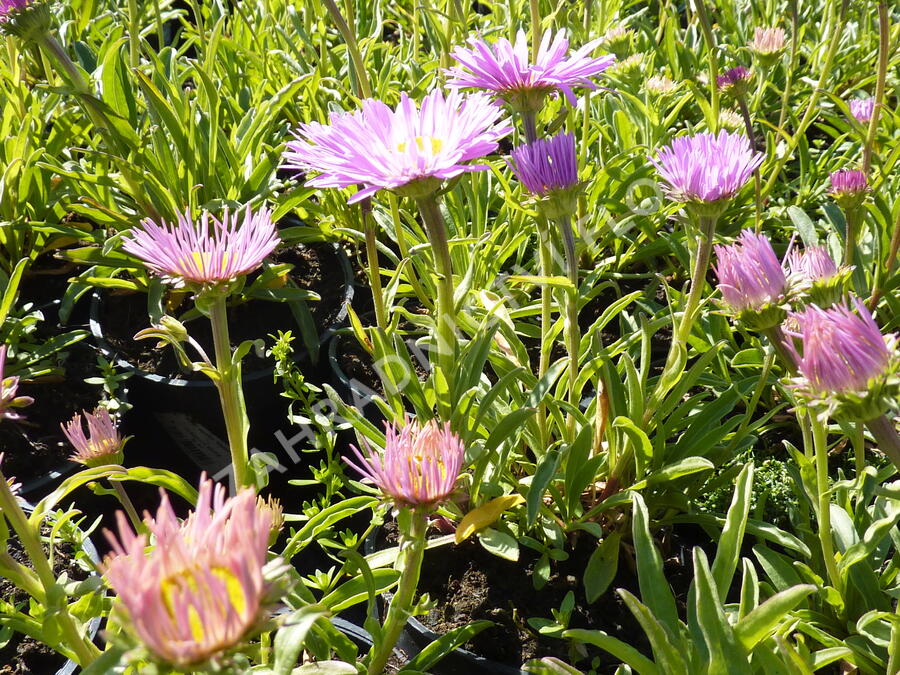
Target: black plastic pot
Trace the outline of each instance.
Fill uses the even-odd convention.
[[[198,467],[215,477],[230,461],[217,390],[208,378],[200,374],[190,379],[181,376],[169,377],[145,371],[124,359],[106,339],[101,321],[103,296],[96,291],[92,294],[89,326],[96,345],[100,352],[118,368],[129,373],[129,400],[140,414],[140,420],[135,420],[133,415],[128,417],[128,434],[157,435],[161,427],[173,444]],[[243,372],[243,386],[248,415],[251,422],[250,447],[277,453],[280,448],[278,432],[282,433],[281,439],[292,436],[285,423],[286,403],[274,381],[272,366],[253,370],[248,369]],[[319,344],[323,345],[337,327],[345,321],[353,297],[352,272],[349,260],[341,247],[335,244],[334,251],[343,279],[340,310],[333,320],[320,331]],[[166,455],[159,456],[157,439],[155,456],[140,459],[161,467],[166,465]],[[302,361],[308,354],[295,343],[296,361]],[[274,332],[280,326],[274,326],[266,332]],[[140,446],[136,441],[128,447]]]
[[[527,675],[525,670],[487,659],[465,649],[457,648],[428,670],[433,675]],[[397,648],[413,657],[441,636],[427,627],[415,617],[411,617],[407,622],[398,640]],[[374,553],[377,549],[376,543],[381,532],[377,528],[367,538],[364,545],[366,554]],[[392,600],[393,594],[384,592],[379,598],[381,602],[376,604],[377,612],[382,612]],[[427,574],[427,569],[423,569],[423,574]]]

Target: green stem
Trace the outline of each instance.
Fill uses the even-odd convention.
[[[874,438],[880,450],[889,458],[896,468],[900,471],[900,435],[891,420],[886,415],[882,415],[866,422],[866,426]]]
[[[777,351],[774,349],[768,351],[756,386],[746,407],[746,411],[740,424],[724,454],[730,457],[743,437],[750,424],[760,399],[763,393],[768,387],[768,378],[775,361]]]
[[[863,171],[868,175],[870,168],[880,114],[880,110],[884,100],[888,62],[890,53],[890,21],[887,9],[887,4],[883,0],[878,3],[879,29],[879,53],[874,100],[875,104],[871,118],[869,122],[864,149]]]
[[[128,20],[129,64],[132,69],[137,69],[140,64],[140,17],[138,11],[137,0],[128,0]],[[160,43],[160,50],[162,47],[162,43]]]
[[[864,425],[861,421],[853,423],[854,431],[851,439],[854,451],[855,467],[857,480],[861,476],[864,471],[866,463],[865,456],[865,448]]]
[[[843,584],[836,564],[830,513],[830,505],[831,501],[828,480],[827,431],[824,423],[811,416],[816,470],[816,484],[818,499],[818,534],[828,578],[831,584],[843,598]]]
[[[846,227],[843,256],[843,265],[850,266],[854,264],[856,241],[858,237],[859,213],[859,208],[849,208],[845,210],[845,217]]]
[[[43,587],[34,571],[17,561],[7,551],[0,551],[0,575],[6,578],[18,588],[24,591],[33,598],[40,604],[46,604],[46,596]]]
[[[877,266],[874,284],[874,289],[867,303],[870,310],[874,311],[878,303],[883,292],[883,286],[885,279],[890,277],[892,273],[900,252],[900,215],[899,213],[895,222],[887,257],[885,261],[884,265],[878,264]]]
[[[120,481],[111,480],[109,481],[113,488],[119,501],[125,510],[136,532],[141,532],[145,530],[144,526],[133,503],[124,488]]]
[[[343,38],[346,44],[353,64],[358,86],[356,92],[364,98],[372,98],[372,92],[356,37],[337,6],[334,0],[322,0]]]
[[[799,24],[799,15],[797,5],[797,0],[790,0],[791,28],[791,41],[789,67],[787,69],[785,87],[783,91],[779,116],[778,125],[779,132],[783,127],[786,120],[789,103],[792,91],[794,73],[796,70],[799,51],[799,38],[798,34]]]
[[[248,425],[242,391],[241,373],[240,364],[232,364],[233,355],[230,340],[226,304],[226,294],[217,294],[211,303],[209,317],[212,329],[215,352],[215,366],[218,373],[217,387],[228,438],[236,488],[255,487],[251,474],[247,441]]]
[[[757,140],[754,132],[750,112],[744,95],[737,96],[737,100],[747,135],[753,150],[758,150]],[[761,215],[762,211],[761,190],[761,182],[759,168],[757,167],[753,173],[754,178],[755,200],[755,231],[758,233],[761,229]]]
[[[564,325],[567,349],[569,358],[568,399],[571,406],[577,409],[579,404],[577,388],[577,379],[579,367],[580,332],[578,322],[578,303],[579,271],[573,230],[568,218],[564,218],[557,221],[563,245],[566,262],[567,276],[572,287],[566,291],[566,320]],[[575,417],[570,413],[567,422],[567,428],[570,438],[574,432]]]
[[[536,115],[536,111],[527,110],[521,112],[521,115],[526,142],[530,144],[537,140]]]
[[[57,585],[50,562],[45,554],[37,531],[33,529],[10,487],[5,476],[0,471],[0,514],[8,520],[19,539],[43,588],[45,598],[57,597],[54,589]],[[61,633],[59,643],[71,649],[79,666],[85,667],[94,661],[100,653],[96,646],[82,635],[69,611],[64,596],[56,607],[47,607],[48,612],[55,612],[57,625]]]
[[[687,341],[697,316],[705,284],[718,216],[702,215],[697,217],[700,233],[700,237],[694,257],[689,294],[684,307],[682,317],[675,330],[663,371],[645,409],[644,424],[649,423],[653,415],[665,396],[677,382],[683,372],[687,354]]]
[[[899,619],[892,624],[890,640],[888,650],[888,658],[887,673],[894,675],[900,675],[900,601],[898,601],[896,609]]]
[[[539,7],[539,0],[530,0],[531,34],[531,54],[532,62],[536,64],[540,44],[542,37],[541,17]]]
[[[382,675],[388,660],[403,628],[411,615],[413,602],[419,579],[426,545],[427,513],[417,509],[410,512],[410,527],[408,532],[401,533],[400,544],[403,565],[395,594],[391,600],[382,629],[382,639],[372,646],[367,672],[368,675]]]
[[[375,225],[371,213],[371,200],[367,198],[360,205],[360,210],[365,236],[367,260],[369,269],[369,274],[377,325],[380,330],[385,331],[387,327],[387,316],[384,303],[384,297],[382,288],[377,246]]]
[[[784,367],[793,375],[797,373],[797,366],[794,355],[785,345],[787,338],[780,325],[776,325],[763,331],[775,351],[779,357]]]
[[[400,213],[397,195],[391,191],[387,191],[388,199],[390,206],[396,241],[400,253],[401,259],[406,259],[410,258],[409,250]],[[420,301],[427,307],[433,302],[431,297],[424,290],[418,277],[415,273],[415,267],[411,259],[407,266],[407,279]]]
[[[550,332],[552,324],[552,313],[553,309],[552,288],[546,283],[541,285],[541,338],[539,349],[538,379],[540,380],[548,370],[553,342],[550,338]],[[550,248],[550,232],[545,218],[539,214],[537,228],[538,232],[540,265],[541,275],[546,278],[552,277],[552,256]],[[547,427],[547,416],[546,403],[542,402],[538,410],[538,424],[542,439],[541,448],[549,448],[549,435]]]
[[[706,42],[708,60],[711,109],[712,118],[710,131],[714,133],[718,130],[719,114],[718,67],[716,52],[716,44],[709,17],[706,11],[705,0],[695,0],[693,4]]]
[[[438,390],[438,404],[442,409],[447,421],[454,405],[449,396],[452,389],[456,335],[456,320],[451,256],[445,222],[435,193],[431,192],[425,196],[417,197],[416,201],[425,224],[432,249],[439,278],[437,287],[438,293],[438,306],[436,314],[437,329],[436,336],[437,362],[444,378],[445,390]]]
[[[825,84],[831,72],[832,63],[840,41],[846,17],[849,0],[843,0],[839,14],[831,26],[831,31],[827,41],[828,45],[825,60],[818,83],[812,93],[803,116],[797,128],[791,136],[786,150],[779,158],[772,169],[770,176],[762,191],[762,201],[766,199],[778,180],[781,172],[787,162],[792,156],[802,138],[805,138],[805,131],[815,118],[817,111],[817,105],[824,89]],[[796,39],[796,34],[792,37]]]

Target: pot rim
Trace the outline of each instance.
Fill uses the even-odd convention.
[[[96,287],[91,294],[90,314],[88,324],[97,349],[108,359],[118,367],[140,378],[153,383],[176,387],[209,389],[215,386],[208,378],[198,379],[186,379],[182,377],[169,377],[146,371],[121,357],[116,349],[106,340],[100,319],[100,309],[102,305],[102,293]],[[339,312],[329,325],[323,327],[319,335],[319,345],[323,344],[347,318],[350,306],[354,296],[353,273],[348,256],[338,242],[332,242],[331,246],[335,253],[344,278],[344,291]],[[269,367],[243,374],[242,378],[245,383],[272,376],[275,366]],[[296,358],[305,353],[305,348],[296,352]]]

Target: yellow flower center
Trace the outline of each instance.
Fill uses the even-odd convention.
[[[419,151],[423,153],[428,151],[432,155],[436,155],[441,151],[443,144],[442,139],[429,136],[418,136],[413,139]],[[398,152],[403,153],[407,151],[408,143],[405,141],[398,144],[397,147]]]
[[[174,620],[176,615],[175,608],[182,603],[188,602],[187,612],[190,631],[195,642],[202,643],[206,636],[202,619],[197,607],[217,607],[224,617],[228,607],[222,605],[222,597],[206,584],[198,581],[202,576],[198,574],[200,567],[183,569],[163,580],[160,587],[160,596],[170,618]],[[247,608],[247,598],[239,579],[234,573],[223,567],[211,567],[209,572],[225,585],[227,601],[236,614],[243,616]]]
[[[195,251],[191,253],[191,259],[194,263],[200,275],[203,275],[218,271],[212,266],[212,253],[205,251]],[[228,252],[223,252],[220,262],[222,266],[218,269],[223,269],[227,266],[228,260]]]

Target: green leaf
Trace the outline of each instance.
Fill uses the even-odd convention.
[[[331,612],[336,613],[361,602],[366,600],[369,596],[368,584],[362,576],[357,576],[349,580],[321,599],[320,604],[328,607]],[[399,572],[393,569],[377,569],[372,571],[372,578],[377,586],[372,591],[377,595],[392,587],[399,577]]]
[[[633,668],[640,675],[656,675],[660,672],[654,663],[632,646],[599,630],[571,629],[562,633],[565,639],[572,640],[597,646]]]
[[[618,532],[613,532],[606,536],[593,552],[584,571],[583,580],[586,596],[589,602],[593,603],[606,592],[616,575],[619,556],[619,547],[621,536]]]
[[[494,621],[478,620],[450,631],[428,645],[404,666],[403,671],[410,669],[426,672],[454,650],[467,642],[480,632],[494,625]]]
[[[818,244],[819,240],[815,226],[810,218],[802,209],[794,205],[787,207],[787,213],[800,235],[805,247],[810,247]]]
[[[679,622],[675,599],[664,573],[662,559],[650,533],[648,512],[642,496],[638,493],[632,491],[633,513],[632,534],[634,542],[641,598],[657,620],[669,630],[672,636],[677,635]]]
[[[743,646],[748,652],[752,651],[757,644],[768,637],[784,622],[788,620],[787,615],[792,610],[806,597],[817,590],[814,585],[798,585],[777,593],[750,612],[734,626],[734,633]]]
[[[297,610],[288,615],[285,621],[275,634],[273,645],[274,658],[273,671],[276,675],[290,675],[297,663],[305,641],[307,634],[317,620],[327,615],[327,610],[317,605],[311,605]]]
[[[649,474],[646,479],[633,484],[632,489],[641,489],[647,486],[669,482],[682,477],[703,471],[715,469],[715,465],[708,459],[701,457],[688,457],[677,461]]]
[[[559,449],[553,448],[540,459],[531,482],[526,499],[527,524],[530,529],[536,521],[540,507],[543,502],[543,494],[556,474],[561,457]]]
[[[749,512],[753,483],[754,468],[752,463],[747,463],[737,477],[732,501],[726,516],[725,525],[718,543],[715,558],[712,567],[712,575],[720,598],[726,597],[740,558],[740,549],[742,544]]]
[[[499,557],[513,561],[518,561],[519,557],[519,551],[517,539],[506,533],[492,528],[488,528],[477,536],[482,546],[489,552]]]

